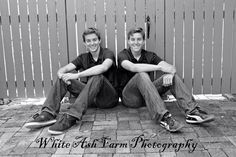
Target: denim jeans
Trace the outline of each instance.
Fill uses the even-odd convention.
[[[91,77],[86,84],[83,83],[78,80],[71,80],[71,84],[67,85],[63,80],[59,79],[58,78],[54,85],[51,89],[46,99],[42,108],[42,111],[45,111],[50,113],[55,116],[57,116],[60,110],[61,105],[61,101],[67,92],[68,90],[73,96],[77,97],[74,103],[67,109],[66,113],[80,120],[88,107],[109,108],[116,106],[118,102],[118,95],[116,91],[108,80],[102,75],[98,75]]]
[[[167,87],[163,86],[163,79],[164,75],[160,77],[152,82],[148,74],[144,72],[142,72],[134,75],[129,81],[126,85],[122,92],[122,100],[123,104],[129,107],[140,107],[145,105],[146,104],[148,110],[151,116],[151,118],[159,122],[162,118],[164,114],[168,111],[165,106],[164,102],[160,96],[170,90],[170,92],[174,95],[177,100],[180,107],[184,109],[186,114],[189,113],[196,108],[197,104],[194,99],[192,95],[185,85],[179,77],[178,75],[174,74],[172,85],[171,85]]]

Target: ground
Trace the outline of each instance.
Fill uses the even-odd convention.
[[[127,108],[121,104],[114,108],[105,110],[97,109],[93,108],[88,110],[84,116],[82,121],[78,122],[75,126],[64,134],[57,136],[50,136],[47,131],[48,127],[37,130],[30,130],[24,127],[25,123],[30,120],[32,116],[40,111],[44,99],[14,99],[10,104],[0,106],[0,156],[27,156],[32,157],[37,156],[44,157],[48,156],[57,157],[131,157],[159,157],[166,156],[170,157],[175,156],[182,157],[187,156],[200,157],[236,157],[236,102],[230,101],[224,97],[211,95],[203,95],[199,96],[195,96],[201,107],[206,109],[216,117],[215,121],[208,124],[200,125],[190,125],[185,123],[185,118],[181,110],[173,99],[169,98],[165,103],[167,107],[175,118],[184,123],[186,125],[180,133],[170,133],[162,128],[151,119],[145,106],[139,109]],[[61,105],[63,111],[69,104],[65,102]]]

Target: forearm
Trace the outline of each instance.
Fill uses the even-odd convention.
[[[161,67],[157,65],[151,64],[135,64],[133,68],[132,69],[133,72],[147,72],[161,70]]]
[[[98,75],[103,73],[108,70],[106,69],[108,68],[106,68],[101,64],[102,65],[97,65],[93,67],[90,68],[78,73],[78,78],[83,77],[91,76],[96,75]]]
[[[172,66],[173,67],[161,67],[161,69],[162,71],[167,73],[174,74],[176,73],[176,68]]]

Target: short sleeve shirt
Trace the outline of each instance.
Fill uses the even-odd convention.
[[[127,60],[132,62],[133,63],[141,63],[152,64],[156,65],[160,63],[162,60],[161,58],[157,56],[154,52],[147,51],[143,49],[141,52],[141,57],[137,61],[134,57],[130,49],[125,49],[119,53],[118,58],[118,70],[119,72],[118,77],[119,87],[121,92],[125,86],[128,82],[136,73],[129,71],[125,69],[121,66],[122,61]],[[153,75],[150,74],[154,72],[148,72],[149,75],[152,80]]]
[[[110,50],[106,48],[102,48],[102,46],[99,53],[98,60],[96,61],[94,60],[91,53],[90,52],[86,53],[84,53],[80,55],[70,63],[73,63],[76,67],[75,71],[83,71],[97,65],[102,64],[105,59],[110,59],[113,61],[113,65],[108,69],[109,70],[103,73],[103,74],[109,81],[113,86],[115,88],[117,87],[116,76],[116,69],[114,53]],[[86,77],[82,82],[87,83],[87,82],[90,77]]]

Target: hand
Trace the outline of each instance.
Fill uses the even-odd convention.
[[[59,70],[57,73],[58,78],[61,79],[63,75],[63,72],[62,74]]]
[[[61,78],[64,82],[68,84],[68,85],[72,83],[71,82],[70,80],[77,79],[78,78],[78,74],[70,73],[65,73],[67,74],[63,74]]]
[[[163,81],[163,86],[167,87],[168,86],[172,85],[173,81],[174,74],[166,74],[165,76],[164,74]]]

